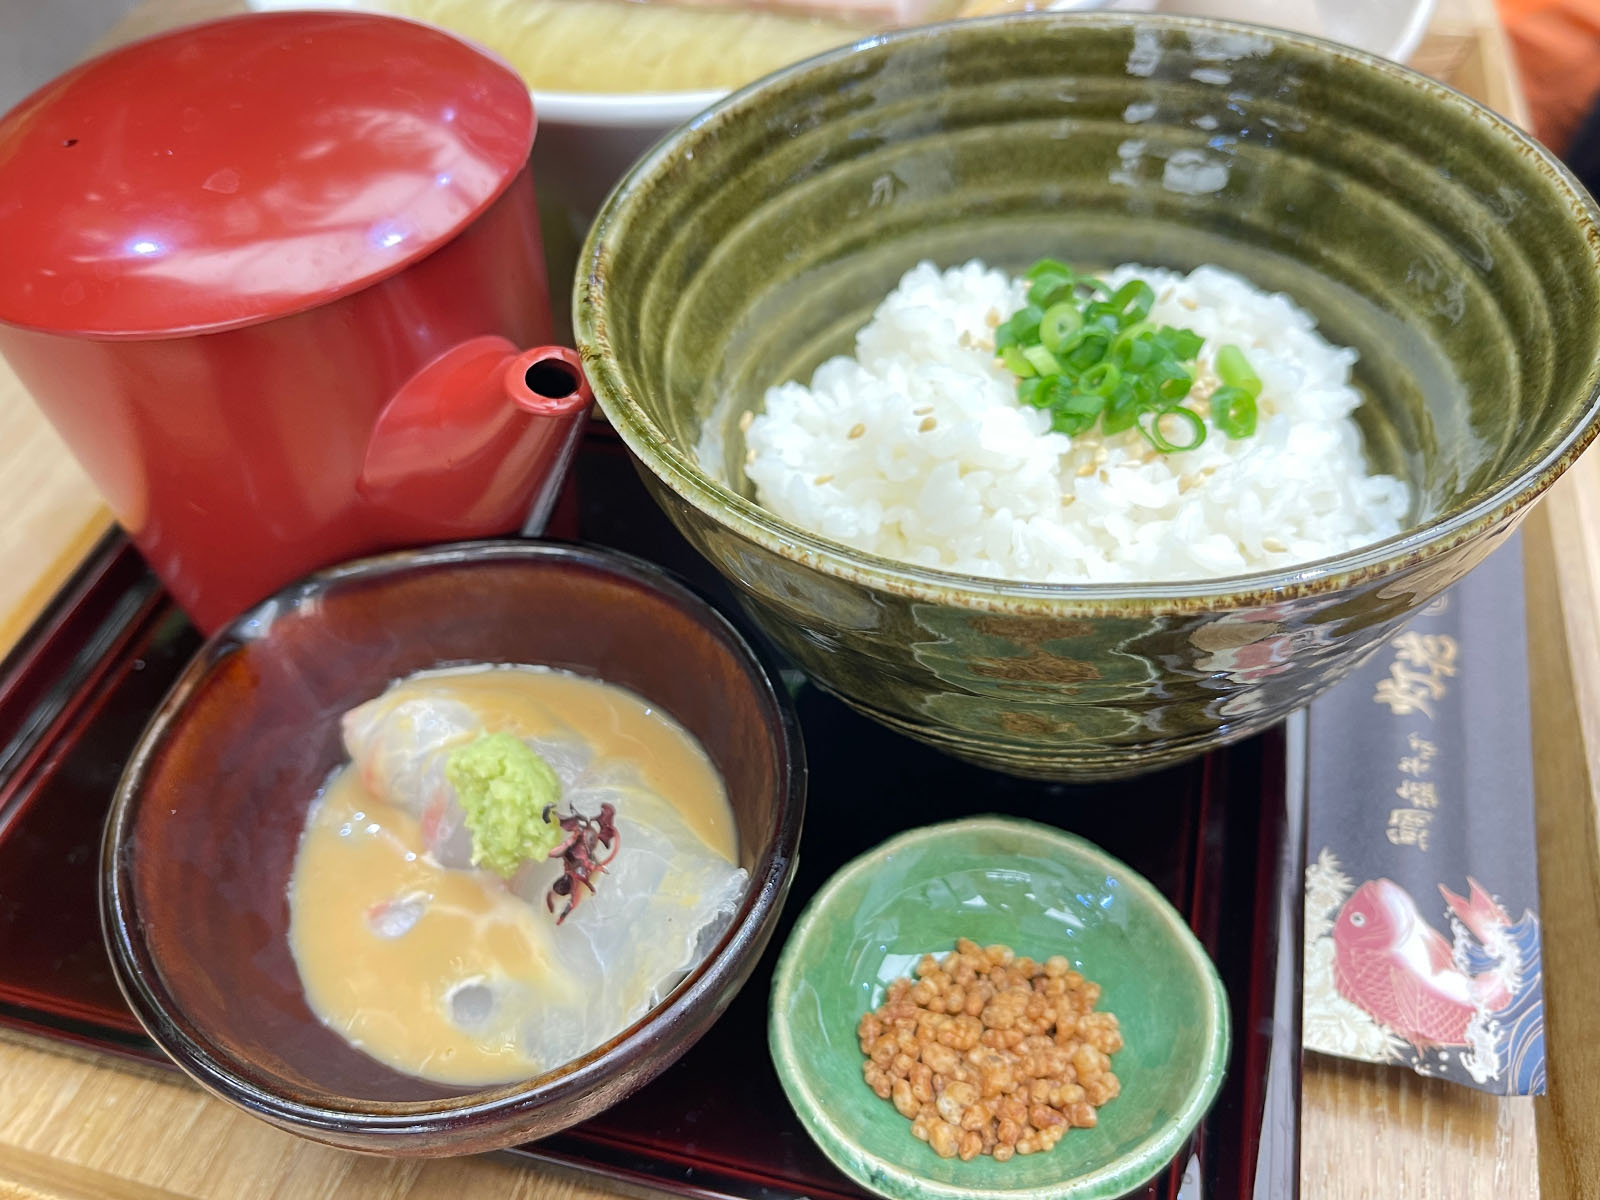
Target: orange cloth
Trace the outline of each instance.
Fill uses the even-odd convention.
[[[1500,13],[1512,44],[1533,120],[1535,134],[1555,152],[1563,152],[1600,94],[1600,0],[1497,0]]]

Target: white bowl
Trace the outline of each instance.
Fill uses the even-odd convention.
[[[570,293],[578,256],[590,223],[612,186],[653,143],[726,94],[721,90],[620,94],[531,91],[538,124],[532,159],[550,288],[555,340],[570,341]]]
[[[724,90],[616,94],[531,91],[538,124],[533,154],[533,168],[552,279],[552,299],[564,309],[566,279],[554,276],[571,270],[589,224],[612,186],[655,141],[725,95]]]
[[[727,89],[629,93],[581,93],[531,90],[538,122],[533,161],[546,239],[557,243],[546,248],[554,271],[569,266],[561,247],[573,232],[572,263],[590,220],[613,185],[642,153],[667,133],[726,95]],[[260,11],[309,8],[330,8],[387,11],[381,0],[246,0],[250,8]],[[1060,11],[1086,11],[1109,7],[1152,7],[1153,0],[1055,0],[1047,6]],[[553,295],[561,283],[553,279]]]
[[[722,90],[619,94],[532,91],[540,126],[533,159],[555,295],[560,293],[558,321],[566,321],[563,287],[589,224],[610,188],[655,141],[727,94]],[[1436,0],[1170,0],[1059,0],[1048,6],[1057,10],[1169,11],[1221,17],[1298,29],[1402,62],[1417,49],[1431,18]],[[286,0],[254,0],[261,4],[282,3]]]
[[[557,339],[568,339],[570,286],[581,244],[591,221],[609,191],[635,161],[658,140],[727,94],[724,89],[609,94],[547,91],[531,90],[538,123],[533,158]],[[1173,11],[1284,26],[1328,37],[1402,62],[1416,49],[1431,16],[1435,0],[1057,0],[1047,6],[1060,12],[1111,8],[1122,11]],[[247,0],[257,10],[318,7],[385,11],[381,0]]]
[[[1154,6],[1159,11],[1223,18],[1283,28],[1327,38],[1404,64],[1416,50],[1433,15],[1436,0],[1162,0]],[[1125,7],[1126,0],[1113,6]]]

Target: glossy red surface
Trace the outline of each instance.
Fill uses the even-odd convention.
[[[493,58],[432,27],[367,14],[293,12],[245,16],[188,28],[114,50],[77,68],[36,92],[0,123],[0,322],[58,333],[110,337],[158,336],[227,328],[306,309],[366,286],[435,250],[498,197],[526,163],[535,134],[531,99],[521,79]]]
[[[590,399],[574,356],[550,347],[550,307],[528,155],[535,125],[527,90],[515,72],[465,43],[422,25],[361,13],[254,14],[187,29],[107,54],[47,86],[0,123],[0,353],[4,354],[178,602],[206,632],[294,578],[337,561],[398,546],[511,533],[543,519]],[[541,348],[524,364],[568,357],[536,401],[513,366],[528,347]]]
[[[178,602],[208,632],[286,582],[321,566],[365,553],[408,545],[516,532],[552,492],[591,399],[572,352],[548,347],[550,316],[532,177],[525,167],[501,197],[444,246],[399,273],[314,309],[220,333],[124,341],[68,337],[0,324],[0,348]],[[536,401],[512,367],[524,347],[542,347],[523,364],[567,357],[570,391]]]
[[[519,346],[538,345],[548,334],[548,311],[530,178],[525,172],[505,196],[455,240],[398,276],[312,311],[220,334],[130,342],[80,340],[0,327],[0,347],[180,605],[208,632],[288,580],[366,551],[517,531],[582,419],[589,400],[586,384],[552,414],[532,412],[504,388],[504,370]],[[482,335],[502,338],[506,352],[480,365],[476,378],[428,367],[455,348]],[[381,421],[398,395],[413,419]],[[367,476],[373,462],[385,467],[376,479]]]

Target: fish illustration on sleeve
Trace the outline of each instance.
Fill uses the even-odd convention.
[[[1495,1014],[1511,1004],[1515,993],[1510,973],[1495,966],[1472,975],[1458,966],[1451,942],[1425,921],[1409,892],[1386,878],[1363,882],[1343,904],[1333,928],[1335,986],[1342,996],[1416,1047],[1469,1045],[1468,1027],[1478,1013]],[[1441,887],[1446,901],[1473,936],[1486,947],[1501,940],[1510,920],[1477,881],[1470,881],[1470,900]]]

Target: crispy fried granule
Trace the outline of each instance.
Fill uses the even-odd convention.
[[[943,1157],[989,1155],[998,1160],[1051,1150],[1068,1128],[1095,1126],[1097,1108],[1116,1096],[1121,1086],[1110,1068],[1110,1056],[1123,1047],[1116,1016],[1094,1010],[1101,991],[1057,955],[1038,963],[1001,945],[983,947],[963,938],[941,960],[926,954],[916,966],[916,981],[904,977],[891,983],[883,1005],[862,1017],[857,1030],[866,1084],[910,1121],[912,1133]]]

